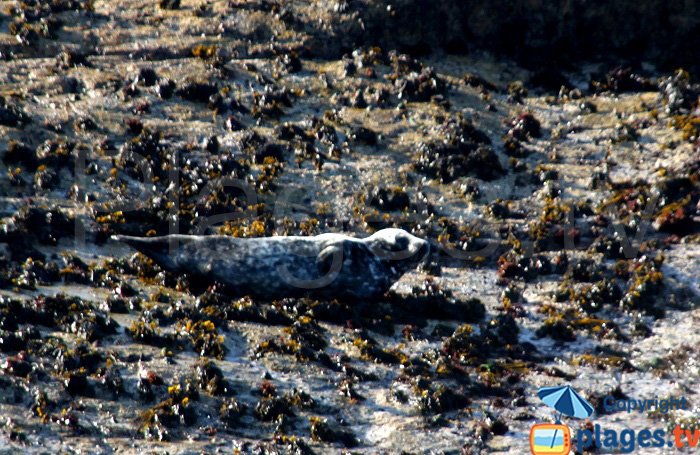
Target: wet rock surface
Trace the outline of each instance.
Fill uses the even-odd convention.
[[[629,22],[609,37],[614,52],[596,60],[598,37],[617,25],[603,6],[570,2],[563,23],[556,3],[538,6],[496,2],[332,2],[108,1],[0,1],[0,404],[2,445],[17,451],[112,451],[287,453],[432,451],[450,453],[527,452],[529,425],[551,417],[535,396],[536,387],[567,382],[591,398],[610,391],[644,399],[661,389],[697,401],[694,364],[700,268],[700,88],[692,64],[674,72],[665,65],[686,62],[679,40],[693,24],[670,7],[648,1],[633,15],[626,1],[610,7]],[[400,227],[431,242],[431,260],[405,276],[378,302],[299,298],[265,301],[234,297],[221,284],[160,270],[150,259],[109,240],[111,234],[150,236],[176,232],[251,237],[341,232],[364,236],[384,227]],[[534,70],[508,58],[554,51],[564,59],[572,42],[592,62]],[[596,422],[642,428],[652,426],[654,416],[599,415]],[[648,15],[664,23],[643,43],[634,39],[657,22],[632,27]],[[497,57],[480,54],[479,48],[505,52]],[[637,50],[648,60],[634,62]]]

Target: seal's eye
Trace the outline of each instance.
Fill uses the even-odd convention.
[[[388,241],[382,242],[382,245],[385,250],[392,252],[399,252],[404,251],[408,248],[409,244],[409,239],[405,237],[395,237],[393,241]]]

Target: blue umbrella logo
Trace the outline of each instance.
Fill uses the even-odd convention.
[[[544,387],[540,388],[537,393],[538,397],[547,405],[560,412],[556,422],[559,423],[562,414],[572,417],[579,418],[586,418],[592,415],[594,411],[593,406],[582,397],[571,387],[567,385],[566,386]]]
[[[562,414],[576,418],[585,418],[589,417],[593,414],[594,410],[593,406],[576,392],[571,386],[567,386],[544,387],[540,388],[537,393],[538,397],[548,406],[560,412],[556,419],[556,423],[559,424]],[[557,436],[557,430],[555,430],[549,447],[553,447]]]

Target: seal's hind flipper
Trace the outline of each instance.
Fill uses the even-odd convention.
[[[177,270],[177,264],[175,250],[171,251],[171,244],[176,246],[171,236],[151,237],[139,237],[123,235],[113,235],[111,239],[127,244],[155,261],[159,265],[168,270]]]

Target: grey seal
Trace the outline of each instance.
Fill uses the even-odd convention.
[[[342,234],[328,233],[315,236],[285,236],[254,238],[236,238],[227,236],[171,235],[155,237],[112,236],[115,240],[126,243],[152,259],[163,268],[172,272],[189,274],[225,284],[235,294],[267,299],[302,296],[321,298],[352,298],[375,299],[380,297],[405,273],[427,259],[430,248],[428,242],[400,229],[382,229],[367,238],[357,238]]]

